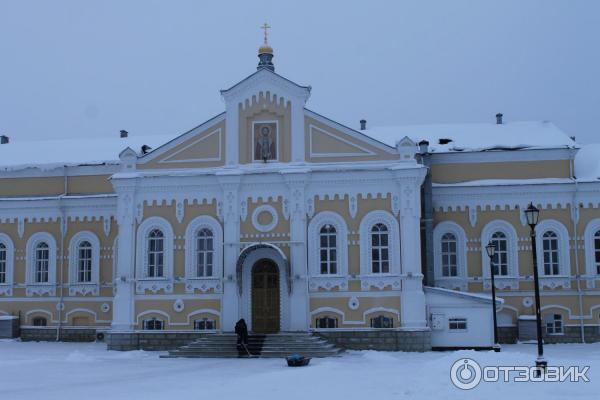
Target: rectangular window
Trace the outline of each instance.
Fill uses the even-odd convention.
[[[467,328],[467,319],[465,318],[450,318],[449,321],[449,330],[466,330]]]
[[[596,273],[600,275],[600,238],[597,233],[594,240],[595,263],[596,265]]]
[[[546,329],[546,333],[552,335],[559,335],[564,333],[563,330],[562,316],[559,314],[553,314],[551,315],[547,315],[545,318]]]
[[[78,277],[78,281],[84,283],[91,282],[92,268],[92,251],[91,247],[81,247],[79,250],[79,254]]]
[[[164,322],[161,320],[154,318],[150,319],[148,319],[143,321],[143,326],[145,330],[163,330],[164,328]]]
[[[321,318],[317,318],[316,321],[316,327],[320,329],[331,329],[336,328],[338,327],[338,323],[337,318],[327,317],[323,317]]]
[[[35,283],[47,283],[49,279],[48,275],[49,273],[49,252],[47,248],[41,248],[36,250],[36,270]]]
[[[216,328],[216,321],[212,319],[204,318],[193,321],[194,322],[194,329],[197,330],[215,330]]]

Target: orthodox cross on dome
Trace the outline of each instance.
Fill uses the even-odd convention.
[[[274,71],[274,66],[272,61],[273,57],[273,50],[268,43],[268,30],[272,27],[265,22],[260,28],[264,30],[264,43],[260,47],[258,52],[259,62],[257,69],[261,69],[264,68],[269,70]]]
[[[268,43],[268,29],[269,29],[272,27],[265,22],[260,28],[264,30],[264,44],[267,45]]]

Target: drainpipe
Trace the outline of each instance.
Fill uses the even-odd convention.
[[[428,150],[429,141],[424,140],[419,143],[419,152],[421,164],[427,167],[427,173],[422,186],[421,215],[421,225],[422,245],[421,254],[425,265],[423,269],[426,285],[430,286],[434,286],[433,237],[433,212],[432,189],[431,160],[431,154]]]
[[[59,265],[60,270],[59,277],[59,303],[57,304],[58,318],[58,325],[56,335],[56,341],[60,341],[60,337],[62,326],[62,309],[64,305],[64,256],[65,252],[64,251],[67,223],[65,219],[65,212],[63,204],[63,197],[67,195],[68,191],[68,181],[67,166],[63,166],[63,194],[59,196],[58,201],[59,201],[60,219],[60,231],[61,237],[59,258],[60,262]]]
[[[571,204],[571,220],[572,222],[575,240],[575,251],[576,277],[576,281],[578,297],[579,315],[580,335],[582,343],[585,343],[585,332],[583,318],[583,294],[581,286],[581,278],[579,258],[579,239],[578,230],[579,208],[578,195],[577,197],[578,189],[578,181],[574,174],[574,161],[575,151],[572,151],[570,155],[570,177],[574,180],[575,190],[574,188]],[[573,211],[575,206],[578,211]]]

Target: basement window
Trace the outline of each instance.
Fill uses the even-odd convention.
[[[164,328],[164,323],[163,321],[156,318],[151,318],[153,319],[147,319],[143,321],[143,329],[146,330],[163,330]]]
[[[204,318],[200,319],[198,319],[194,321],[194,330],[215,330],[216,328],[216,321],[212,319]]]
[[[382,315],[370,319],[371,328],[393,328],[393,319]]]
[[[333,317],[325,316],[326,317],[318,318],[316,320],[316,327],[319,329],[333,329],[338,327],[338,322],[337,318]]]
[[[33,326],[39,327],[43,327],[47,326],[47,319],[44,317],[34,317],[32,323],[33,321]]]
[[[563,327],[562,316],[559,314],[553,314],[545,316],[546,333],[550,335],[560,335],[564,334]]]

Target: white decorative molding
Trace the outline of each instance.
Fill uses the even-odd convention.
[[[561,287],[565,289],[571,288],[571,280],[570,276],[539,276],[539,280],[541,288],[546,288],[555,289]]]
[[[142,201],[136,205],[136,221],[139,225],[143,219],[144,213],[144,202]]]
[[[377,154],[363,146],[361,146],[335,134],[327,131],[309,123],[309,158],[329,158],[364,157],[373,156]],[[333,139],[357,150],[358,151],[345,153],[337,152],[316,152],[313,145],[313,136],[315,131],[332,138]]]
[[[311,276],[309,280],[309,289],[312,291],[317,291],[320,289],[331,290],[337,287],[339,290],[344,291],[348,289],[348,278],[343,276],[325,275],[320,276]]]
[[[99,285],[94,283],[74,283],[69,285],[69,295],[74,296],[79,294],[84,296],[89,295],[93,295],[95,296],[99,294]]]
[[[163,164],[194,163],[195,162],[208,162],[221,161],[222,147],[222,132],[221,127],[215,130],[184,146],[171,154],[166,158],[160,160],[159,163]],[[218,144],[217,153],[212,157],[199,158],[177,159],[173,159],[178,155],[199,143],[201,143],[215,134],[218,135]]]
[[[171,280],[167,279],[158,279],[160,278],[153,279],[138,279],[136,285],[136,290],[138,294],[143,294],[147,291],[150,291],[155,294],[162,290],[166,293],[172,293],[173,289],[173,284]]]
[[[178,313],[182,312],[185,308],[185,304],[183,300],[181,299],[177,299],[173,304],[173,310]]]
[[[290,206],[289,201],[285,196],[282,200],[282,212],[285,219],[285,220],[289,220],[290,216]]]
[[[477,208],[476,206],[474,207],[470,207],[468,208],[469,212],[469,221],[471,226],[474,228],[477,222]]]
[[[204,293],[208,292],[210,289],[217,293],[220,293],[222,289],[222,283],[220,278],[190,278],[186,280],[185,289],[186,287],[186,293],[194,293],[197,291]]]
[[[111,308],[109,303],[103,303],[101,306],[101,310],[104,314],[105,313],[109,312]]]
[[[349,204],[348,202],[350,216],[354,219],[356,216],[358,212],[358,203],[357,196],[355,195],[350,195],[349,198]]]
[[[468,280],[464,278],[460,277],[435,277],[435,286],[447,289],[453,290],[468,291]]]
[[[185,212],[185,209],[183,201],[180,200],[176,202],[176,218],[178,222],[179,223],[181,223],[183,221]]]
[[[392,196],[391,207],[392,207],[392,211],[395,216],[398,216],[400,212],[401,203],[400,200],[400,196],[396,193],[395,192]]]
[[[308,217],[311,218],[312,218],[315,212],[315,210],[314,197],[311,196],[307,198],[306,203],[306,212]]]
[[[242,221],[245,221],[247,218],[248,207],[248,203],[247,200],[242,200],[240,204],[240,216]]]
[[[368,291],[372,287],[379,288],[377,289],[382,290],[389,287],[395,290],[400,290],[402,286],[402,278],[399,276],[383,275],[379,276],[371,275],[360,275],[361,285],[361,289],[364,291]]]
[[[25,226],[25,218],[22,217],[17,219],[18,228],[18,232],[19,238],[23,238]]]
[[[511,289],[515,290],[519,289],[519,277],[508,277],[494,276],[494,284],[497,289]],[[486,291],[491,289],[491,277],[489,278],[483,278],[483,287]]]
[[[358,298],[359,297],[353,296],[348,300],[348,306],[350,309],[355,311],[356,310],[360,307],[360,302]]]
[[[277,212],[273,206],[267,204],[263,204],[263,205],[256,207],[252,214],[252,223],[255,229],[261,232],[269,232],[274,229],[277,225],[279,221]],[[258,220],[259,215],[266,212],[271,215],[271,221],[267,224],[261,224]]]
[[[107,237],[110,235],[111,227],[111,220],[110,216],[104,216],[103,219],[103,230],[106,237]]]

